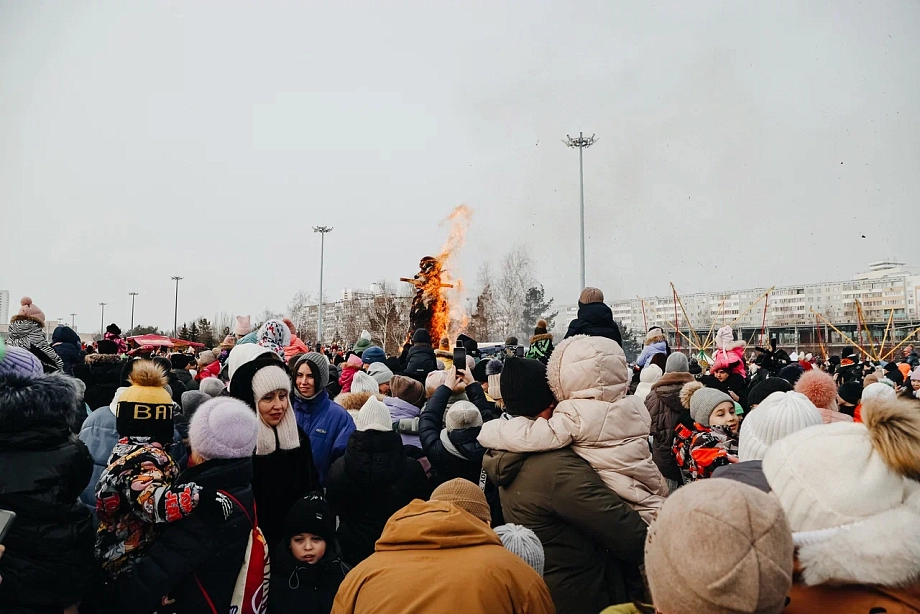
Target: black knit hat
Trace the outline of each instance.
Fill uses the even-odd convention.
[[[328,503],[324,499],[320,492],[311,492],[294,504],[287,516],[284,527],[284,539],[288,541],[294,536],[303,533],[309,533],[319,537],[328,542],[332,541],[335,535],[335,518]]]
[[[412,337],[412,343],[415,344],[424,343],[431,344],[431,337],[429,332],[425,329],[420,328],[415,331]]]
[[[102,339],[97,342],[97,350],[99,354],[104,354],[113,355],[118,353],[118,348],[117,344],[113,341],[105,339]]]
[[[839,387],[838,392],[839,397],[849,404],[856,406],[861,402],[861,398],[863,387],[859,382],[846,382]]]
[[[505,360],[500,377],[500,383],[503,402],[508,413],[517,416],[524,416],[533,417],[542,412],[556,401],[549,387],[546,374],[546,366],[538,360],[511,357]]]
[[[750,406],[758,405],[771,394],[774,392],[787,392],[793,390],[793,386],[785,379],[781,377],[770,377],[753,386],[750,391],[748,397],[748,402]]]
[[[485,360],[482,360],[473,367],[471,373],[475,381],[481,383],[486,383],[488,380],[488,375],[486,371],[486,368],[489,361]]]

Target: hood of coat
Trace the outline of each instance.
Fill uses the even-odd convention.
[[[387,523],[380,538],[376,543],[375,550],[379,552],[414,550],[436,550],[493,545],[502,546],[501,541],[492,529],[469,513],[450,503],[439,501],[429,501],[414,500],[394,514]]]
[[[652,390],[657,390],[659,395],[663,394],[662,388],[671,387],[676,387],[679,393],[680,388],[685,384],[695,380],[690,373],[684,372],[674,372],[672,373],[666,373],[651,386]]]
[[[453,353],[450,351],[437,349],[433,351],[436,357],[437,358],[442,359],[446,359],[452,361],[453,357]]]
[[[91,366],[96,365],[118,365],[119,372],[125,362],[118,354],[104,354],[94,353],[86,356],[84,362]]]
[[[577,399],[590,399],[613,402],[625,396],[628,388],[629,378],[625,354],[619,344],[605,337],[593,337],[582,335],[576,335],[561,342],[555,349],[547,365],[547,379],[557,401]]]
[[[497,450],[488,450],[483,457],[482,462],[482,466],[494,484],[500,487],[508,487],[513,483],[529,454],[523,453],[519,453]]]
[[[797,558],[802,568],[802,578],[806,585],[836,584],[868,584],[892,587],[904,586],[917,582],[920,571],[920,517],[920,483],[902,505],[837,530],[812,531],[792,534],[797,548]]]
[[[465,459],[478,463],[480,458],[484,455],[485,449],[477,440],[482,429],[481,425],[467,428],[457,429],[449,432],[445,429],[442,429],[442,442],[445,436],[460,455]]]
[[[529,343],[532,345],[542,341],[553,341],[553,334],[549,333],[543,334],[538,334],[531,337]]]
[[[74,345],[79,348],[82,346],[80,338],[75,331],[69,327],[61,325],[54,330],[52,337],[52,343],[68,343]]]
[[[390,411],[391,417],[395,420],[407,418],[415,418],[419,416],[421,412],[420,408],[397,397],[384,397],[383,401]]]
[[[579,302],[578,307],[578,318],[593,325],[609,325],[613,320],[612,311],[608,305],[602,302],[584,304]]]
[[[346,474],[359,485],[368,488],[389,486],[401,476],[406,460],[403,450],[402,440],[396,432],[368,431],[354,431],[349,438],[344,455],[343,463]]]
[[[0,433],[8,433],[46,427],[56,428],[68,425],[67,418],[78,408],[78,393],[73,378],[59,374],[50,374],[34,378],[4,377],[0,379]]]
[[[10,344],[14,346],[16,341],[20,340],[40,337],[45,340],[45,335],[42,323],[30,316],[21,316],[17,315],[12,318],[9,326],[8,335]]]
[[[351,392],[338,395],[333,401],[348,411],[358,411],[362,408],[364,404],[372,395],[366,392]],[[377,399],[382,401],[386,398],[382,395],[376,394]]]

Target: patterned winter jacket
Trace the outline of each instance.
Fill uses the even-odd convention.
[[[721,426],[706,427],[698,423],[694,423],[692,431],[683,424],[678,424],[675,428],[673,451],[677,463],[684,471],[688,473],[692,481],[711,477],[716,468],[730,464],[729,456],[738,456],[738,438],[727,427]]]
[[[179,467],[160,444],[146,438],[121,438],[114,448],[107,467],[103,472],[96,486],[96,501],[99,524],[96,537],[95,555],[107,577],[112,579],[131,567],[153,542],[159,530],[158,524],[179,520],[187,516],[197,507],[202,489],[193,483],[170,487],[179,473]]]

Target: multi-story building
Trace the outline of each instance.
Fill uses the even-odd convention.
[[[762,300],[769,288],[759,288],[679,295],[679,303],[673,295],[615,300],[610,303],[614,319],[630,329],[646,331],[650,326],[660,326],[674,337],[676,323],[684,335],[682,345],[686,347],[688,338],[695,340],[690,327],[703,339],[711,329],[734,322],[734,330],[755,343],[767,342],[761,335],[775,337],[782,346],[840,346],[850,343],[832,327],[838,328],[852,340],[864,346],[872,342],[879,345],[888,328],[886,344],[889,348],[900,341],[920,323],[920,270],[895,260],[883,260],[871,264],[868,271],[858,273],[849,280],[776,287]],[[857,300],[863,318],[858,317]]]
[[[5,323],[9,322],[9,290],[0,290],[0,323]]]

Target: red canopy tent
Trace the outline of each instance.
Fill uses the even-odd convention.
[[[144,346],[165,347],[185,347],[204,348],[205,344],[184,340],[171,338],[161,335],[148,334],[129,338],[127,339],[140,347]]]

